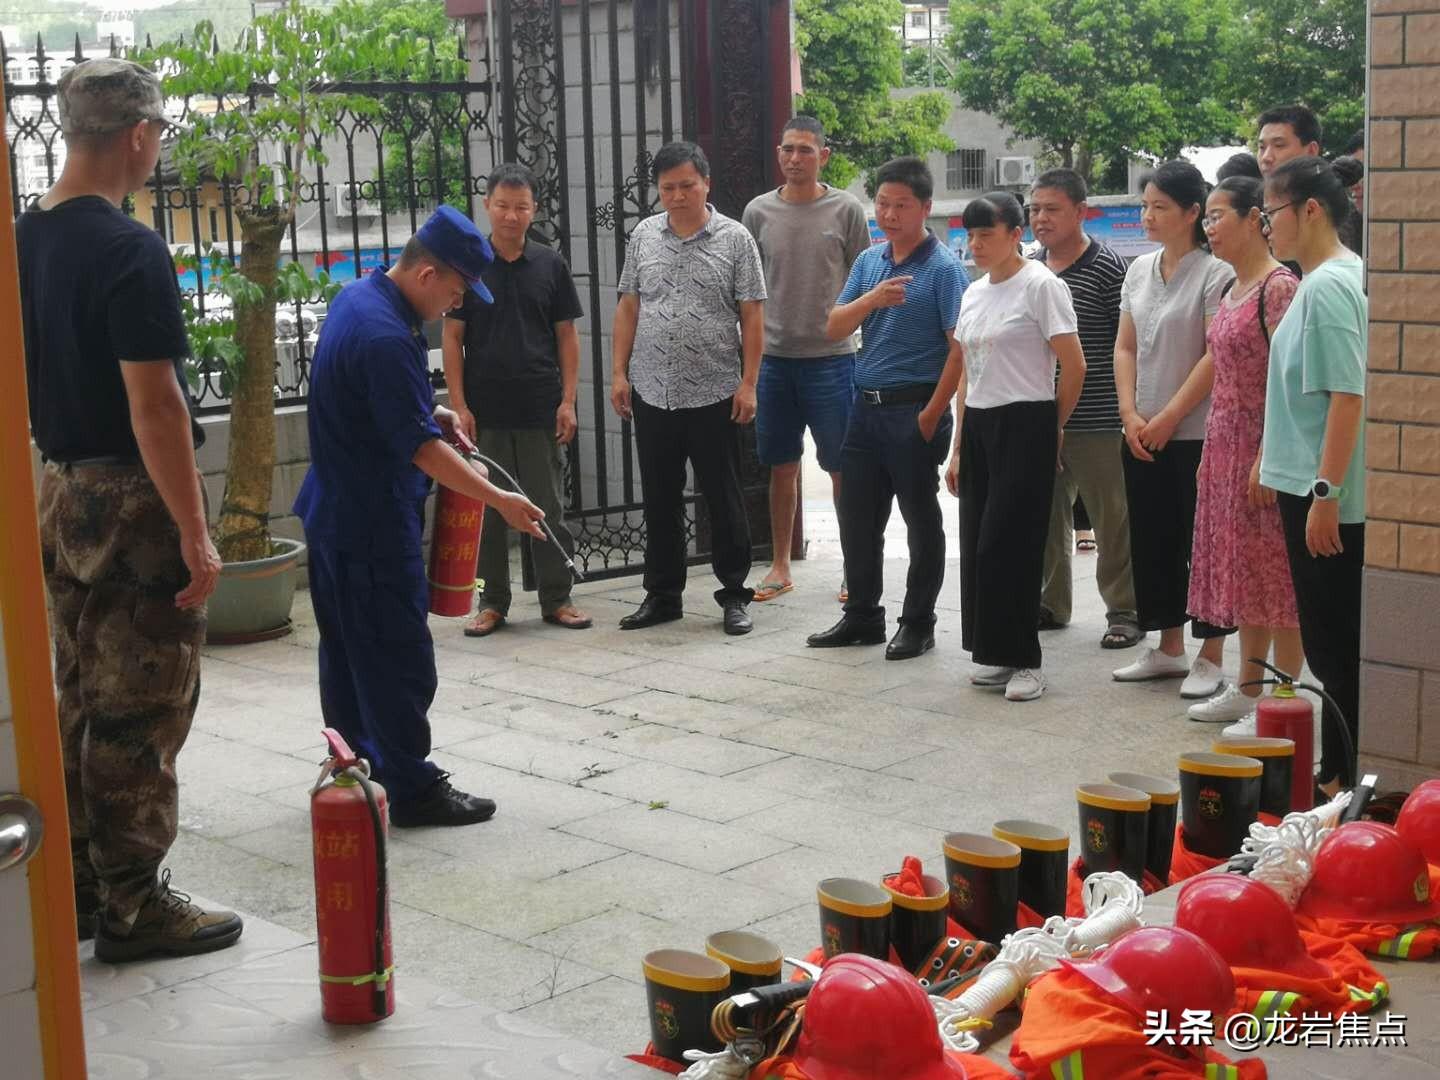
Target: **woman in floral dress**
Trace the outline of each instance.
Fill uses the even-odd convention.
[[[1261,226],[1263,184],[1246,176],[1224,180],[1209,197],[1203,221],[1213,254],[1233,266],[1236,275],[1208,329],[1207,342],[1214,367],[1214,384],[1197,484],[1197,504],[1188,605],[1189,614],[1210,624],[1239,627],[1241,663],[1239,684],[1266,675],[1250,658],[1266,658],[1273,646],[1275,666],[1297,678],[1303,660],[1295,596],[1275,493],[1259,484],[1259,459],[1263,428],[1270,337],[1288,308],[1298,285],[1297,277],[1273,258]],[[1235,727],[1242,732],[1262,688],[1228,685],[1214,698],[1189,708],[1191,719],[1208,722],[1240,721]]]

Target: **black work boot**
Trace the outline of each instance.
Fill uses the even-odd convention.
[[[411,828],[431,826],[460,826],[484,822],[493,816],[497,808],[495,801],[462,792],[449,783],[448,774],[443,774],[420,800],[394,805],[390,811],[390,824],[400,828]]]
[[[109,906],[95,919],[95,958],[108,963],[119,963],[159,956],[188,956],[224,949],[236,943],[243,932],[243,920],[231,911],[207,911],[191,901],[190,897],[171,888],[168,868],[130,920],[119,917]]]

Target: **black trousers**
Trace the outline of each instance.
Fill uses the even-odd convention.
[[[643,581],[646,592],[679,601],[686,585],[688,548],[686,539],[684,498],[688,463],[693,466],[697,483],[709,511],[712,568],[722,587],[714,594],[717,604],[732,600],[750,601],[754,593],[744,584],[751,568],[751,540],[740,480],[739,427],[731,421],[731,398],[702,407],[667,410],[653,407],[631,392],[646,525],[646,568]]]
[[[978,664],[1022,668],[1040,668],[1041,658],[1038,624],[1045,551],[1058,457],[1058,416],[1055,401],[1017,402],[992,408],[966,408],[962,422],[959,491],[962,645]]]
[[[1147,463],[1134,457],[1122,439],[1121,453],[1128,505],[1132,564],[1139,628],[1147,633],[1185,625],[1197,495],[1197,476],[1204,440],[1172,440]],[[1192,635],[1200,640],[1232,634],[1234,628],[1217,627],[1197,619],[1192,621]]]
[[[1362,588],[1365,529],[1363,523],[1340,525],[1341,553],[1335,556],[1313,557],[1306,548],[1305,533],[1311,498],[1279,493],[1278,502],[1297,603],[1302,643],[1308,665],[1343,713],[1353,746],[1358,747]],[[1338,776],[1347,787],[1355,782],[1356,761],[1345,753],[1344,744],[1331,719],[1322,724],[1320,781],[1327,783]]]
[[[895,501],[907,526],[909,557],[905,600],[899,622],[928,631],[935,624],[935,605],[944,578],[945,536],[938,497],[939,467],[949,453],[954,421],[948,409],[929,443],[924,440],[917,420],[924,403],[871,405],[858,395],[852,408],[841,456],[840,531],[849,596],[843,611],[854,619],[883,621],[886,611],[880,603],[883,590],[884,533]]]

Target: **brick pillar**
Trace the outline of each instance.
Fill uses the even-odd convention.
[[[1406,786],[1440,774],[1440,0],[1375,0],[1371,3],[1369,132],[1367,139],[1370,292],[1367,567],[1365,585],[1361,742],[1362,767],[1380,772],[1384,787]]]

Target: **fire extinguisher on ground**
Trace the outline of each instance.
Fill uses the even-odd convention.
[[[395,1003],[386,860],[387,802],[383,786],[370,779],[368,763],[356,757],[338,731],[328,728],[323,731],[331,752],[311,793],[311,807],[322,1012],[324,1021],[341,1024],[369,1023],[392,1015]]]
[[[1296,689],[1310,690],[1321,697],[1321,724],[1332,723],[1341,740],[1352,774],[1356,764],[1356,749],[1345,719],[1335,701],[1319,686],[1298,681],[1262,659],[1252,658],[1252,662],[1272,673],[1275,677],[1246,683],[1241,685],[1272,685],[1276,688],[1271,695],[1263,697],[1256,704],[1256,736],[1290,739],[1294,744],[1295,752],[1291,807],[1293,811],[1307,810],[1313,806],[1315,788],[1312,770],[1315,732],[1315,711],[1311,702],[1297,695]]]

